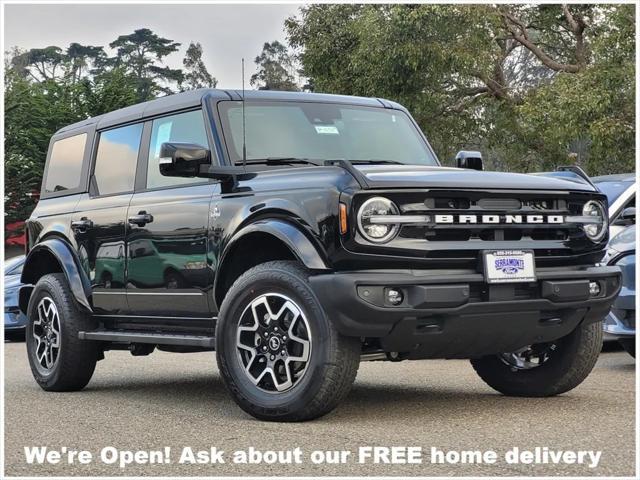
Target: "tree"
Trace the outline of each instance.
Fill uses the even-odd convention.
[[[23,75],[31,76],[34,80],[39,81],[54,80],[59,72],[66,58],[62,50],[56,46],[50,46],[43,48],[34,48],[13,57],[12,62],[13,66],[21,67],[20,72]],[[33,67],[36,71],[34,72],[28,67]]]
[[[66,60],[69,66],[68,73],[73,83],[79,82],[91,67],[105,58],[105,53],[102,46],[95,46],[83,45],[74,42],[70,44],[66,51]]]
[[[55,46],[24,51],[14,47],[5,58],[5,223],[23,220],[29,216],[36,200],[30,195],[39,190],[49,142],[52,135],[63,126],[152,98],[159,93],[171,93],[170,83],[182,81],[182,71],[161,66],[162,59],[178,49],[178,43],[159,37],[146,28],[120,37],[110,45],[117,49],[115,57],[108,57],[102,47],[72,43],[65,49]]]
[[[171,85],[175,83],[181,83],[184,75],[180,69],[173,69],[161,65],[164,58],[177,50],[181,44],[159,36],[146,28],[135,30],[132,34],[122,35],[108,45],[117,51],[115,58],[108,59],[105,63],[116,67],[122,67],[137,80],[137,101],[145,101],[155,97],[158,93],[172,94]]]
[[[184,78],[181,88],[185,90],[203,88],[215,88],[217,84],[217,79],[212,76],[208,71],[202,59],[202,47],[200,43],[190,42],[183,60],[183,65],[185,69]]]
[[[295,75],[294,58],[289,53],[286,46],[277,41],[270,42],[265,42],[261,54],[255,58],[255,62],[259,70],[251,77],[250,81],[251,85],[257,85],[260,89],[269,90],[298,91],[299,88],[295,80]]]
[[[439,156],[447,162],[460,148],[478,148],[484,151],[489,167],[519,171],[549,170],[566,163],[570,154],[580,152],[579,158],[591,174],[606,172],[612,163],[595,159],[595,155],[618,159],[615,169],[631,171],[633,167],[633,127],[635,123],[633,91],[633,7],[626,5],[487,5],[312,5],[301,8],[299,15],[285,21],[289,42],[299,53],[302,72],[317,91],[392,98],[406,105],[426,132]]]

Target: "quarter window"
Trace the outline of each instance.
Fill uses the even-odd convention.
[[[180,142],[197,144],[208,148],[208,143],[202,111],[198,110],[160,118],[153,121],[147,168],[147,179],[146,184],[147,188],[154,188],[193,183],[202,181],[202,179],[171,177],[161,175],[159,168],[160,149],[163,142]]]
[[[100,135],[95,165],[94,174],[99,195],[129,192],[134,190],[135,173],[143,126],[142,123],[128,126],[102,132]]]
[[[45,184],[45,192],[48,193],[75,189],[80,186],[80,181],[85,147],[87,139],[87,133],[60,139],[54,143],[51,151]]]

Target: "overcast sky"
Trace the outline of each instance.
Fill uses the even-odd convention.
[[[299,4],[257,5],[77,5],[72,4],[50,5],[30,5],[8,4],[5,8],[4,43],[6,51],[15,46],[25,49],[54,45],[65,48],[72,42],[106,47],[120,35],[128,34],[139,28],[149,28],[159,35],[181,43],[181,50],[166,58],[166,64],[175,68],[182,68],[182,59],[190,41],[202,43],[204,61],[210,73],[217,78],[219,88],[239,88],[241,83],[241,58],[245,57],[247,85],[249,77],[255,72],[253,60],[261,52],[263,42],[277,40],[285,42],[284,20],[297,12]]]

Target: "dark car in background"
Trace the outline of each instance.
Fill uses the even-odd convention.
[[[619,295],[615,301],[610,312],[604,321],[605,340],[618,340],[625,350],[635,357],[635,320],[636,316],[635,305],[636,237],[636,229],[635,224],[627,227],[610,241],[606,257],[607,265],[614,265],[620,267],[622,274],[622,287]]]
[[[18,298],[19,290],[22,285],[21,280],[22,269],[25,262],[25,256],[21,255],[10,259],[5,262],[4,285],[4,322],[5,338],[13,340],[23,339],[27,321],[27,317],[20,310],[18,302]]]

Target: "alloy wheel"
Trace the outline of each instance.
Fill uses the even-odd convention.
[[[307,369],[311,353],[312,344],[309,325],[304,312],[291,298],[278,293],[268,293],[255,298],[245,309],[240,317],[236,339],[236,350],[245,373],[252,383],[262,390],[271,393],[282,393],[292,388],[301,380]]]
[[[49,297],[44,297],[40,301],[37,307],[37,313],[38,317],[33,323],[32,333],[35,343],[35,348],[34,350],[37,362],[45,371],[50,372],[58,361],[61,343],[60,322],[59,312],[53,300]]]
[[[500,354],[499,357],[504,363],[511,367],[511,371],[524,370],[528,370],[539,367],[548,360],[557,347],[555,343],[548,343],[546,344],[528,345],[514,352],[504,353]]]

